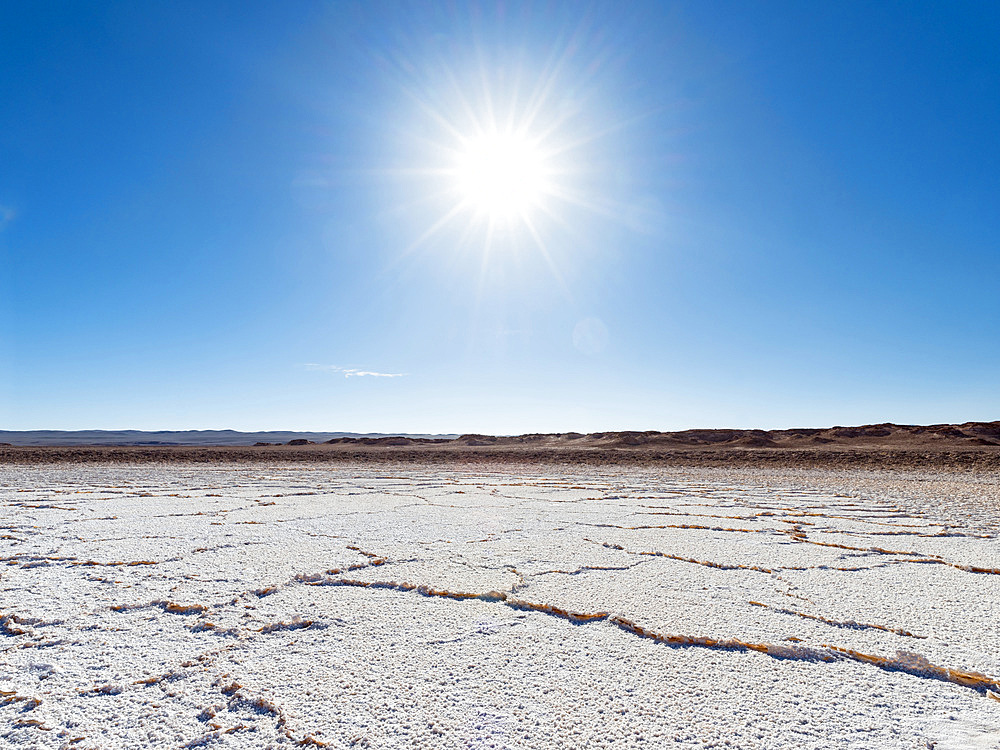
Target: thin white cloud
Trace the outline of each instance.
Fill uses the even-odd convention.
[[[16,213],[14,209],[8,206],[0,205],[0,231],[4,230],[8,224],[14,220]]]
[[[325,365],[313,363],[308,363],[302,366],[308,370],[334,372],[343,374],[345,378],[361,377],[395,378],[405,376],[405,373],[389,373],[353,368],[349,368],[333,365]]]

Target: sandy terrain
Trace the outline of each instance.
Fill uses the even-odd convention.
[[[0,746],[51,748],[201,747],[502,747],[1000,748],[1000,540],[1000,489],[993,471],[830,468],[722,466],[534,465],[497,459],[462,465],[342,461],[204,464],[95,462],[93,453],[84,464],[0,465],[0,558]]]

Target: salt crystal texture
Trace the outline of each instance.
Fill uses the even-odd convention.
[[[53,748],[228,747],[514,748],[591,747],[1000,748],[1000,555],[995,508],[973,481],[935,479],[934,492],[955,485],[942,503],[909,488],[905,477],[870,477],[861,484],[829,472],[775,474],[702,470],[512,468],[492,470],[337,467],[95,467],[74,468],[6,467],[0,471],[0,646],[0,747]]]

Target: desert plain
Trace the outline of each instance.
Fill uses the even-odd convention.
[[[262,747],[402,748],[699,747],[778,748],[1000,748],[1000,495],[994,446],[844,448],[774,452],[764,461],[759,446],[666,455],[537,453],[466,438],[462,451],[432,443],[423,457],[411,446],[358,445],[200,449],[4,449],[0,478],[0,748]]]

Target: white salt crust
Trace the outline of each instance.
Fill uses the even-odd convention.
[[[697,469],[283,467],[97,467],[0,468],[0,748],[284,747],[383,748],[995,748],[1000,747],[1000,494],[995,477],[934,473]]]

